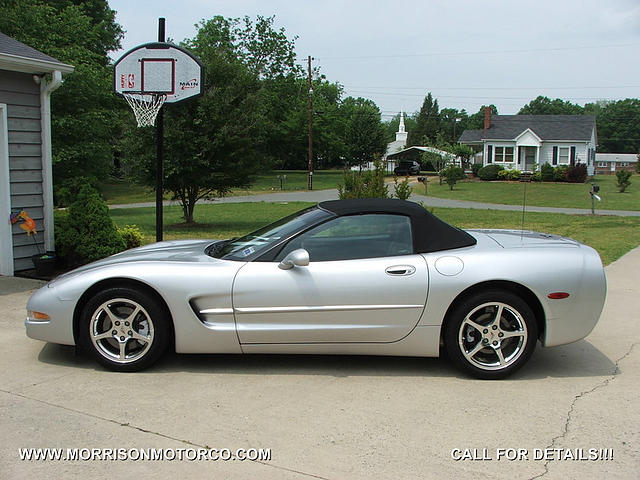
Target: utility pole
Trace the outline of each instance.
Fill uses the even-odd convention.
[[[313,160],[313,98],[312,75],[311,65],[312,57],[308,55],[308,85],[309,89],[308,93],[309,99],[309,111],[308,134],[308,190],[313,190],[313,173],[314,169]]]

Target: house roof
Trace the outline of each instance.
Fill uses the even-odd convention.
[[[596,161],[601,162],[632,162],[634,163],[638,161],[637,154],[633,153],[634,154],[624,153],[596,153]]]
[[[0,69],[29,73],[49,73],[58,70],[64,73],[70,73],[74,70],[73,66],[65,64],[52,57],[41,52],[0,32]]]
[[[509,140],[514,139],[528,128],[542,140],[590,141],[595,124],[595,116],[589,115],[491,115],[491,127],[486,130],[465,130],[459,139],[459,143],[472,143],[487,140]]]

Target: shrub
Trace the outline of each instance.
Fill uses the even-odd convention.
[[[116,227],[118,233],[124,241],[127,249],[135,248],[142,245],[143,235],[141,229],[136,225],[126,225],[123,227]]]
[[[520,179],[521,175],[521,171],[516,169],[512,170],[508,170],[508,174],[507,176],[508,180],[516,181]]]
[[[587,176],[587,168],[586,164],[579,163],[573,166],[568,167],[565,174],[566,181],[572,183],[585,183]]]
[[[498,179],[501,180],[506,180],[509,174],[510,173],[506,170],[500,170],[497,175]]]
[[[464,171],[461,167],[450,165],[441,171],[441,174],[450,188],[452,191],[454,187],[458,180],[461,180],[465,178]]]
[[[562,182],[566,181],[566,173],[569,167],[565,165],[563,165],[554,168],[554,174],[553,178],[555,182]]]
[[[345,171],[343,179],[344,183],[338,185],[338,194],[340,199],[365,198],[389,198],[388,188],[384,181],[385,169],[382,161],[376,160],[374,163],[375,168],[373,170],[360,172],[356,171]]]
[[[548,163],[544,163],[541,167],[540,171],[541,175],[541,180],[543,181],[547,181],[549,182],[554,181],[554,167]]]
[[[473,175],[477,177],[478,175],[478,171],[482,168],[482,164],[480,163],[473,163],[472,165],[471,163],[471,168]]]
[[[394,176],[394,185],[395,197],[401,200],[407,200],[410,196],[412,192],[412,188],[409,184],[409,178],[405,177],[399,184],[398,182],[398,178]]]
[[[56,215],[56,251],[61,257],[65,258],[70,266],[81,265],[125,250],[125,242],[118,233],[109,216],[107,205],[93,187],[85,185],[80,190],[74,202],[70,205],[65,214]]]
[[[535,182],[539,182],[542,181],[543,177],[542,172],[538,171],[537,171],[533,173],[531,177],[531,180]]]
[[[89,185],[96,191],[98,187],[98,182],[96,177],[92,176],[81,176],[65,179],[60,186],[54,188],[54,202],[57,207],[68,207],[76,198],[82,188],[83,187]]]
[[[617,186],[620,193],[622,193],[629,187],[631,183],[630,178],[632,174],[630,171],[622,170],[616,171],[617,182]]]
[[[486,181],[497,180],[499,171],[504,170],[502,166],[494,164],[485,166],[479,169],[478,174],[479,178]]]

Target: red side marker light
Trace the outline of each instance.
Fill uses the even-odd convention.
[[[569,293],[565,292],[555,292],[547,295],[548,298],[551,299],[564,299],[569,297],[570,295]]]

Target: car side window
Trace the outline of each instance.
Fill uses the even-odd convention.
[[[410,218],[402,215],[384,214],[366,214],[339,217],[324,223],[296,237],[287,243],[276,257],[274,261],[281,261],[289,252],[301,248],[306,249],[309,253],[310,261],[331,261],[405,255],[413,253],[413,244]]]

